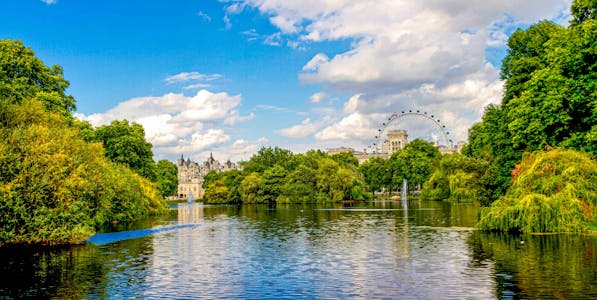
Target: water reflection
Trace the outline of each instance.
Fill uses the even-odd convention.
[[[177,214],[177,219],[179,224],[200,224],[203,220],[203,212],[204,208],[203,204],[199,203],[187,203],[183,204],[179,204],[176,206]]]
[[[141,238],[125,240],[98,246],[88,245],[64,249],[16,251],[2,248],[0,297],[117,298],[360,298],[433,299],[458,298],[492,299],[497,297],[526,298],[596,298],[597,259],[594,251],[597,244],[596,238],[569,235],[520,237],[479,232],[473,229],[477,208],[470,205],[452,205],[448,203],[409,200],[405,202],[380,201],[364,203],[347,203],[330,206],[180,206],[169,218],[144,222],[153,226],[176,226],[200,224]],[[138,229],[137,225],[129,225],[130,229]]]
[[[503,297],[509,297],[515,295],[523,295],[527,298],[542,299],[597,299],[597,241],[597,237],[573,235],[514,235],[477,232],[469,237],[469,244],[473,250],[473,263],[482,263],[490,261],[495,263],[494,275],[496,282],[496,293]]]

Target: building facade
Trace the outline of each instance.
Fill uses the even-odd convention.
[[[360,164],[374,157],[378,157],[386,159],[390,157],[394,153],[402,149],[409,144],[407,130],[389,130],[387,133],[387,138],[380,147],[372,153],[365,150],[361,151],[354,150],[353,148],[342,147],[338,148],[330,148],[326,149],[327,154],[331,155],[344,152],[351,152],[358,160]],[[450,145],[447,146],[443,145],[439,145],[436,141],[435,145],[441,154],[460,153],[462,149],[466,144],[465,142],[461,141],[454,147],[450,140]]]
[[[385,140],[382,146],[382,152],[385,153],[391,154],[400,150],[404,148],[408,143],[408,135],[406,130],[389,130],[387,133],[387,140]]]
[[[185,160],[183,154],[177,162],[178,172],[178,198],[187,199],[192,194],[193,199],[198,199],[203,197],[204,191],[202,186],[204,181],[204,176],[211,171],[215,171],[218,172],[238,169],[237,165],[233,163],[229,160],[223,164],[216,160],[214,158],[211,152],[208,159],[202,163],[198,163],[188,158]]]

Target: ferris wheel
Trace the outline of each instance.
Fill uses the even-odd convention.
[[[452,147],[452,141],[449,137],[450,132],[449,132],[444,124],[442,124],[440,119],[436,116],[430,113],[418,110],[410,110],[406,111],[402,111],[399,113],[395,112],[388,118],[382,123],[380,128],[378,128],[375,138],[375,141],[372,148],[375,153],[382,153],[382,147],[387,134],[389,130],[396,126],[402,120],[411,118],[424,120],[425,121],[430,121],[439,131],[445,142],[448,147]]]

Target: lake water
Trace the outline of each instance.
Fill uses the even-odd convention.
[[[0,299],[29,297],[70,299],[85,298],[166,298],[177,299],[222,298],[262,299],[301,298],[330,299],[345,298],[368,299],[514,299],[523,298],[546,299],[597,299],[597,237],[578,235],[516,235],[484,233],[473,229],[478,209],[474,205],[411,200],[407,203],[384,201],[328,206],[181,206],[166,217],[149,219],[117,229],[131,231],[102,235],[82,246],[58,249],[0,248]]]

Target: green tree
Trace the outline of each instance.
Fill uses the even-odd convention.
[[[228,193],[229,193],[228,189],[224,183],[222,179],[217,179],[209,184],[205,192],[203,199],[204,203],[228,203]]]
[[[119,121],[115,120],[109,125],[104,125],[97,128],[96,133],[97,139],[102,142],[106,152],[106,156],[114,162],[122,164],[127,166],[142,176],[151,180],[155,180],[155,164],[153,160],[152,145],[145,140],[145,135],[143,127],[139,124],[134,122],[130,123],[126,120]]]
[[[282,189],[282,195],[281,200],[279,197],[279,202],[294,203],[306,203],[315,202],[323,200],[317,197],[316,182],[316,172],[314,169],[310,168],[303,164],[301,164],[296,169],[286,176],[286,181]]]
[[[358,171],[354,157],[345,155],[331,157],[319,150],[311,150],[304,154],[293,154],[289,151],[277,148],[263,148],[246,163],[244,171],[210,172],[205,176],[203,185],[206,190],[217,187],[211,183],[222,181],[228,190],[227,203],[322,203],[347,199],[357,199],[362,200],[369,199],[370,195],[366,192],[364,180]]]
[[[519,29],[512,34],[508,41],[508,52],[502,63],[501,72],[502,79],[506,80],[504,90],[503,104],[507,104],[512,99],[521,95],[525,88],[527,82],[531,79],[533,72],[545,68],[548,50],[545,44],[550,40],[552,36],[560,34],[564,30],[563,27],[548,21],[543,21],[529,27],[525,30]]]
[[[241,182],[241,184],[238,189],[241,199],[242,203],[262,203],[260,195],[260,190],[262,186],[262,179],[260,175],[256,172],[252,172],[244,178]]]
[[[574,19],[568,29],[546,21],[539,22],[525,30],[517,30],[508,41],[509,51],[503,63],[501,75],[505,82],[505,92],[501,106],[488,106],[481,123],[474,125],[469,132],[469,145],[465,153],[471,156],[489,161],[489,166],[482,176],[486,190],[493,191],[493,200],[504,193],[509,188],[512,177],[511,172],[524,153],[543,149],[547,146],[563,146],[585,151],[597,158],[597,87],[596,80],[597,60],[595,54],[597,50],[597,24],[594,18],[595,1],[574,1],[571,9]]]
[[[10,104],[2,107],[5,117],[0,128],[0,245],[15,243],[38,244],[58,244],[79,243],[94,233],[97,227],[107,222],[131,221],[149,214],[168,212],[166,207],[153,183],[137,175],[123,166],[112,163],[104,156],[101,144],[85,142],[76,128],[59,113],[45,111],[41,101],[32,99],[23,101],[19,104]]]
[[[177,165],[167,160],[159,160],[156,164],[155,171],[157,186],[163,196],[174,196],[177,194],[178,184],[178,170]]]
[[[20,40],[15,40],[5,39],[0,41],[0,106],[4,106],[10,104],[21,104],[24,100],[34,98],[38,99],[46,110],[58,113],[64,117],[72,119],[72,112],[75,108],[75,101],[73,97],[65,94],[66,89],[70,83],[63,78],[63,72],[61,67],[56,65],[51,67],[46,66],[42,61],[34,56],[34,52],[29,48],[24,46]]]
[[[262,201],[270,203],[276,202],[282,191],[282,188],[285,182],[285,178],[287,174],[287,172],[284,168],[277,164],[272,167],[273,168],[266,169],[262,176],[263,180],[262,183],[262,187],[260,190],[260,194]]]
[[[388,169],[392,176],[390,187],[401,187],[404,179],[408,180],[409,190],[420,189],[423,185],[430,177],[438,162],[441,155],[436,147],[432,143],[417,139],[411,142],[403,149],[396,152],[391,156],[388,162]]]
[[[465,156],[458,153],[448,154],[442,156],[438,167],[433,173],[429,180],[425,183],[421,195],[423,198],[435,200],[468,201],[478,200],[483,203],[487,202],[486,196],[482,179],[488,165],[486,161]]]
[[[584,154],[573,150],[554,149],[547,151],[537,151],[525,156],[514,172],[513,184],[506,194],[486,208],[481,212],[478,226],[484,230],[535,232],[583,232],[592,224],[596,224],[597,208],[597,163]]]
[[[203,182],[202,187],[205,191],[207,189],[209,185],[217,180],[221,180],[223,176],[224,173],[222,172],[217,172],[214,170],[212,170],[203,176]]]
[[[360,173],[363,175],[365,183],[366,183],[370,191],[380,191],[391,184],[392,175],[388,167],[388,160],[378,157],[374,157],[363,163],[359,168]]]
[[[330,156],[332,159],[342,166],[349,167],[347,166],[358,167],[359,165],[358,159],[354,156],[355,155],[351,152],[342,152]]]
[[[259,150],[257,154],[253,155],[249,161],[245,163],[244,168],[247,172],[257,172],[261,173],[277,164],[288,170],[292,170],[292,159],[291,159],[293,155],[291,151],[283,149],[276,147],[264,147]]]
[[[571,25],[578,25],[586,22],[590,20],[597,20],[597,1],[593,0],[574,0],[571,6],[571,13],[573,17],[571,21]]]

